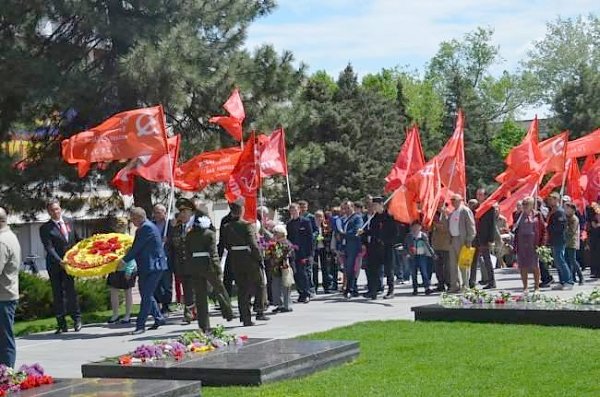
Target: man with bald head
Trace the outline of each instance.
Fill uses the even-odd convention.
[[[451,204],[454,209],[449,215],[447,219],[451,239],[450,260],[449,265],[450,287],[449,292],[454,293],[458,292],[462,287],[463,291],[469,287],[469,269],[461,269],[461,282],[459,285],[458,274],[459,276],[458,261],[460,251],[463,246],[471,247],[476,234],[475,220],[473,213],[464,203],[462,196],[455,194],[451,197]]]
[[[13,330],[14,318],[18,297],[19,299],[18,280],[18,274],[21,261],[21,250],[20,245],[16,236],[10,229],[7,224],[7,213],[5,209],[0,206],[0,363],[10,367],[14,367],[16,356],[16,347]]]

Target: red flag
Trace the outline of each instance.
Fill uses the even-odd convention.
[[[422,223],[424,227],[428,228],[432,223],[438,207],[441,196],[442,186],[438,160],[435,158],[407,181],[407,188],[414,193],[420,203],[422,218]]]
[[[239,159],[242,151],[238,146],[225,149],[203,153],[196,156],[179,166],[176,171],[176,186],[185,190],[189,190],[198,191],[210,184],[221,182],[227,182]]]
[[[258,159],[258,151],[254,131],[248,140],[231,175],[230,176],[226,186],[225,196],[229,202],[233,202],[239,199],[244,199],[246,210],[244,218],[248,221],[253,222],[257,220],[257,201],[256,196],[261,183]]]
[[[594,155],[588,155],[586,158],[581,170],[582,175],[583,174],[586,174],[593,166],[596,161],[596,156]]]
[[[90,163],[136,158],[140,156],[155,155],[164,155],[167,151],[167,135],[162,106],[151,107],[122,112],[111,117],[92,129],[84,131],[62,141],[62,157],[68,163],[77,165],[81,177],[89,171]]]
[[[580,138],[575,140],[568,143],[567,152],[567,158],[577,158],[591,155],[595,155],[600,153],[600,129],[598,129]]]
[[[587,182],[585,191],[584,196],[589,202],[598,202],[600,198],[600,159],[598,159],[586,174],[587,178]]]
[[[401,186],[395,190],[388,206],[388,212],[396,221],[409,224],[413,221],[419,219],[419,215],[414,195],[411,191],[408,190],[406,186]]]
[[[585,209],[584,190],[583,190],[580,182],[581,176],[578,165],[577,159],[568,159],[567,164],[566,189],[567,194],[571,197],[571,199],[577,206],[579,210],[583,213]]]
[[[239,91],[236,87],[231,94],[227,101],[224,103],[223,108],[233,117],[237,119],[242,123],[245,118],[245,112]]]
[[[425,165],[425,161],[421,143],[419,131],[417,126],[414,126],[407,131],[405,142],[402,146],[395,163],[387,177],[385,178],[386,184],[384,190],[387,193],[395,190],[402,185],[406,183],[406,180]]]
[[[537,116],[532,121],[527,134],[521,143],[510,151],[505,161],[511,172],[520,177],[526,177],[538,170],[542,161],[542,155],[538,146],[538,121]]]
[[[285,133],[282,127],[272,132],[272,134],[264,139],[259,140],[260,165],[261,171],[261,178],[269,177],[278,174],[287,175],[286,147],[285,146]]]
[[[539,196],[544,199],[557,188],[561,187],[564,177],[564,172],[556,172],[548,182],[544,186],[539,192]]]
[[[531,174],[519,188],[506,199],[500,202],[499,209],[500,214],[506,218],[509,228],[513,223],[512,214],[516,209],[517,202],[520,201],[529,196],[535,196],[540,180],[539,174]]]
[[[218,116],[210,118],[209,122],[218,124],[229,133],[232,137],[238,141],[243,140],[243,135],[242,124],[245,118],[245,112],[238,88],[236,88],[225,103],[224,102],[223,108],[228,112],[230,116]]]
[[[454,132],[450,139],[435,158],[436,158],[439,165],[439,171],[442,184],[445,187],[448,194],[460,194],[464,199],[466,196],[466,166],[464,150],[464,118],[462,110],[459,110],[458,113],[456,127]]]
[[[168,139],[169,151],[169,155],[163,154],[164,155],[142,156],[132,160],[114,176],[111,182],[123,195],[132,195],[134,188],[134,177],[138,176],[153,182],[167,182],[171,181],[177,162],[179,152],[180,140],[180,135],[176,135]]]
[[[565,165],[568,142],[568,132],[564,132],[539,143],[539,149],[542,155],[542,160],[550,160],[546,169],[547,172],[561,172],[565,170]]]
[[[219,125],[229,133],[232,137],[238,141],[242,140],[243,133],[242,128],[242,124],[239,120],[234,117],[228,116],[216,116],[209,119],[209,122],[214,123]]]

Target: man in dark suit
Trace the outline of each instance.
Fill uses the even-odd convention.
[[[294,276],[299,295],[298,302],[305,303],[310,303],[311,287],[312,265],[311,261],[314,256],[314,236],[312,226],[309,219],[300,215],[299,204],[293,203],[289,206],[290,220],[286,225],[288,234],[288,238],[291,243],[295,245],[295,272]]]
[[[157,302],[154,297],[154,293],[162,277],[163,272],[167,270],[167,263],[160,232],[156,225],[148,220],[145,210],[139,207],[134,207],[131,211],[131,221],[137,229],[133,244],[129,251],[122,260],[123,264],[135,259],[139,278],[139,289],[141,297],[141,302],[140,311],[137,318],[136,328],[131,334],[136,335],[145,333],[145,325],[148,315],[151,314],[155,321],[154,325],[149,329],[154,330],[162,325],[167,324],[159,309]]]
[[[74,329],[76,332],[80,331],[82,326],[79,305],[73,277],[66,273],[62,264],[65,253],[80,240],[71,221],[64,219],[62,215],[62,209],[58,200],[52,200],[47,205],[47,210],[51,219],[40,227],[40,236],[46,252],[46,265],[51,284],[53,295],[53,304],[54,310],[57,320],[57,329],[55,334],[60,334],[68,331],[67,323],[65,318],[68,311],[74,322]]]
[[[483,289],[491,289],[496,288],[494,269],[491,258],[491,248],[496,236],[496,209],[492,207],[476,221],[476,236],[474,241],[476,246],[476,252],[470,272],[469,286],[474,289],[476,281],[477,266],[479,262],[479,258],[483,259],[481,270],[481,274],[482,280],[480,284],[485,285]],[[487,199],[485,189],[481,188],[476,191],[477,200],[476,198],[477,207]]]

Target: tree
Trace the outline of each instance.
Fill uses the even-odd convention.
[[[0,74],[12,76],[0,86],[0,138],[5,138],[18,122],[29,128],[28,122],[53,111],[74,108],[78,113],[77,119],[68,125],[61,124],[60,133],[66,136],[98,123],[112,114],[128,109],[161,103],[165,106],[168,121],[184,138],[184,158],[201,150],[236,144],[217,127],[208,123],[209,116],[222,113],[221,105],[234,86],[240,86],[244,95],[249,127],[296,91],[303,79],[303,67],[294,68],[292,53],[277,54],[270,46],[263,46],[251,54],[241,49],[248,25],[257,18],[271,11],[275,3],[270,0],[231,0],[157,1],[83,0],[77,2],[58,0],[28,4],[11,0],[0,11],[0,50],[11,57],[0,65]],[[112,166],[107,172],[95,172],[87,179],[78,181],[73,170],[63,164],[58,155],[59,139],[48,139],[43,146],[45,150],[23,174],[16,174],[9,168],[0,171],[11,174],[10,180],[3,183],[0,193],[0,200],[11,199],[8,204],[15,209],[33,212],[42,207],[42,201],[56,190],[71,192],[77,198],[86,188],[106,184],[118,166]],[[135,204],[150,208],[151,185],[136,181]],[[30,197],[31,201],[15,201],[15,196]]]
[[[533,94],[530,85],[530,75],[526,73],[511,73],[504,71],[500,77],[494,77],[489,70],[499,62],[498,47],[492,43],[493,33],[491,29],[479,28],[473,32],[466,34],[462,41],[454,40],[441,43],[438,51],[429,64],[427,78],[433,82],[435,91],[444,99],[445,115],[442,130],[449,135],[453,130],[457,109],[463,108],[466,116],[465,145],[469,190],[475,190],[478,186],[485,185],[501,170],[503,159],[491,144],[494,134],[491,124],[512,117],[522,105],[533,102]]]
[[[577,75],[573,77],[570,81],[564,82],[554,98],[552,107],[556,114],[556,126],[558,130],[570,130],[570,139],[575,139],[600,127],[600,97],[597,95],[600,90],[600,73],[589,66],[581,65],[578,70]]]
[[[582,68],[589,68],[597,71],[600,65],[600,18],[596,15],[590,13],[587,17],[579,16],[575,18],[558,18],[554,21],[547,23],[547,30],[544,38],[535,42],[534,47],[528,54],[528,58],[524,61],[524,65],[536,79],[539,99],[548,104],[552,104],[564,85],[570,85],[580,74]]]

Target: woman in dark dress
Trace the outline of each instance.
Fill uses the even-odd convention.
[[[600,206],[595,209],[594,217],[590,223],[588,239],[589,237],[590,254],[591,263],[590,261],[591,274],[591,278],[600,278]]]
[[[528,293],[528,272],[534,272],[535,291],[539,293],[540,275],[539,259],[537,252],[538,247],[543,246],[545,237],[545,227],[540,213],[534,210],[534,199],[530,197],[526,197],[522,203],[523,208],[521,215],[517,221],[515,228],[515,250],[517,257],[517,262],[520,270],[524,293]]]

